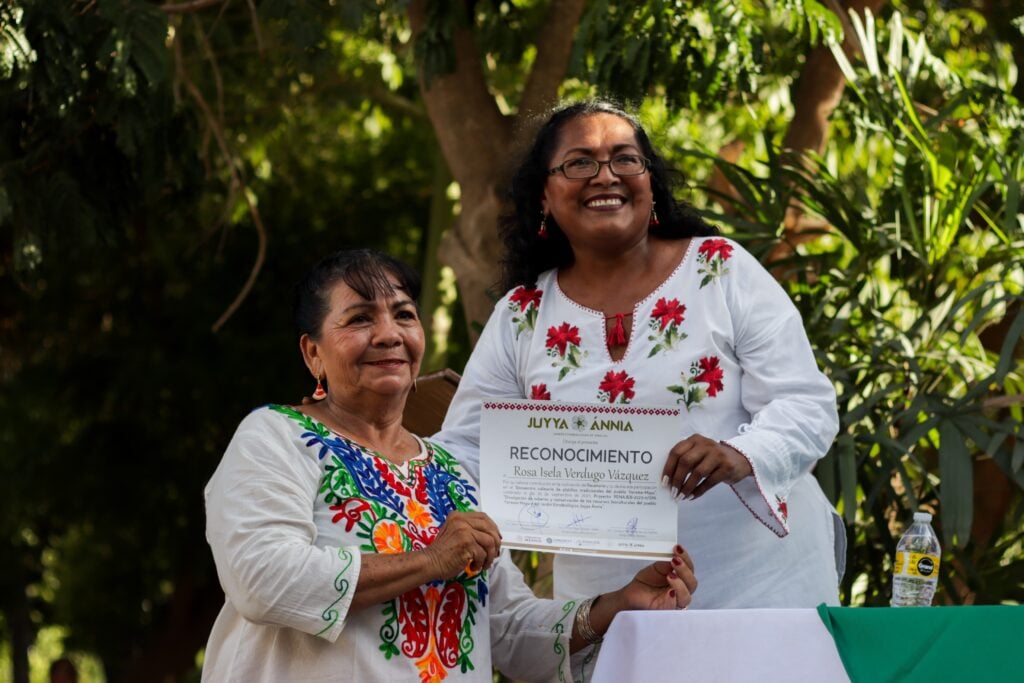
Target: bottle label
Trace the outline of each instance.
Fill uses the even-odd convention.
[[[940,562],[938,555],[898,551],[896,554],[895,565],[895,573],[910,576],[925,578],[932,578],[937,576]]]

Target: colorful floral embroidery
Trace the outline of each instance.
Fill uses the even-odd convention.
[[[788,505],[786,499],[783,498],[776,494],[775,496],[776,500],[776,508],[779,516],[783,523],[786,523],[788,519]]]
[[[731,255],[734,247],[725,239],[709,239],[702,242],[698,249],[697,262],[701,265],[697,272],[704,275],[700,284],[700,289],[714,280],[730,272],[725,266]]]
[[[624,371],[617,372],[609,371],[605,376],[599,386],[598,400],[603,402],[614,403],[618,400],[619,403],[626,404],[635,396],[634,388],[635,380]]]
[[[667,300],[661,297],[656,303],[653,309],[648,323],[651,333],[648,337],[649,341],[655,342],[647,357],[649,358],[664,350],[672,350],[678,342],[686,339],[687,333],[679,331],[687,308],[676,299]]]
[[[531,394],[530,398],[534,400],[551,400],[551,395],[547,388],[545,382],[531,386]]]
[[[512,320],[516,327],[516,334],[517,338],[524,330],[534,330],[543,291],[520,286],[515,289],[509,297],[508,307],[514,312]]]
[[[719,359],[716,355],[701,358],[690,365],[688,377],[684,372],[682,378],[683,384],[667,386],[668,391],[681,395],[683,398],[677,399],[677,403],[684,403],[688,410],[695,405],[699,405],[707,397],[715,397],[720,392],[724,390],[724,371],[719,365]]]
[[[435,445],[428,445],[430,458],[408,462],[410,472],[407,476],[383,458],[340,436],[305,415],[285,406],[270,406],[274,410],[290,417],[306,429],[301,436],[325,465],[319,493],[336,514],[331,518],[362,539],[361,552],[391,554],[421,549],[431,544],[450,512],[471,510],[476,505],[475,488],[462,478],[454,457]],[[472,634],[479,610],[487,607],[487,571],[470,576],[464,573],[448,581],[437,581],[411,590],[381,606],[384,622],[380,629],[380,650],[386,659],[401,655],[414,660],[422,681],[442,681],[456,665],[463,673],[475,669],[470,656],[475,646]],[[349,583],[339,575],[334,584],[340,595],[322,614],[329,623],[324,633],[339,619],[335,606],[348,591]],[[352,555],[343,547],[347,560],[351,564]]]
[[[582,361],[588,354],[580,350],[581,339],[579,333],[579,327],[571,326],[567,322],[563,322],[559,327],[553,326],[549,328],[546,341],[547,355],[554,359],[551,366],[560,368],[557,380],[561,381],[571,372],[581,367]]]

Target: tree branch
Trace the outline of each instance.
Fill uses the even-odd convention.
[[[982,406],[986,409],[1005,408],[1019,404],[1024,404],[1024,394],[1017,394],[1013,395],[1007,395],[988,398],[982,401]]]
[[[530,116],[541,112],[553,105],[557,97],[559,88],[565,77],[573,46],[575,33],[587,0],[564,0],[552,3],[542,29],[536,43],[537,48],[536,57],[525,85],[518,114],[520,122]]]
[[[827,140],[830,116],[840,102],[845,88],[845,79],[829,48],[822,44],[811,50],[800,74],[793,97],[794,113],[782,144],[784,149],[792,150],[791,161],[795,165],[801,165],[804,151],[812,150],[819,153],[823,151]],[[793,205],[786,212],[783,238],[767,258],[767,262],[783,260],[794,252],[796,246],[815,237],[812,227],[817,227],[818,222],[806,220],[802,205]],[[878,11],[889,0],[847,0],[843,4],[837,0],[826,0],[843,25],[843,51],[852,57],[860,53],[861,49],[847,12],[851,10],[863,16],[868,8],[877,16]]]
[[[486,177],[495,159],[500,159],[505,154],[510,125],[501,113],[487,86],[479,53],[469,26],[457,26],[452,37],[456,55],[455,71],[449,74],[435,75],[427,88],[420,66],[420,85],[427,112],[447,163],[455,179],[464,185],[476,177]],[[421,35],[426,23],[426,0],[414,0],[409,4],[408,13],[414,40]],[[473,154],[465,153],[472,148]]]
[[[217,97],[217,110],[220,121],[223,121],[225,116],[224,103],[224,91],[223,82],[218,64],[217,58],[198,18],[192,15],[194,29],[200,40],[200,44],[210,66],[214,81]]]
[[[264,55],[264,45],[258,19],[257,11],[253,0],[247,0],[250,12],[250,16],[258,52],[262,58]]]
[[[169,14],[181,14],[199,11],[228,1],[229,0],[190,0],[192,1],[176,4],[170,3],[159,6],[161,10]]]
[[[229,148],[223,129],[214,113],[198,88],[188,75],[185,65],[180,38],[176,36],[174,43],[174,52],[177,71],[187,90],[202,112],[227,164],[233,185],[239,188],[245,200],[258,237],[257,254],[249,275],[240,292],[210,329],[216,333],[222,327],[246,299],[254,284],[265,260],[267,245],[266,231],[257,207],[251,196],[248,186],[240,170],[241,163]]]
[[[820,153],[823,149],[827,138],[829,116],[839,103],[845,86],[845,80],[828,46],[818,46],[811,51],[801,72],[794,94],[794,115],[783,142],[785,148],[797,150],[813,150]],[[888,0],[849,0],[842,4],[837,0],[828,0],[828,5],[841,21],[844,33],[843,51],[851,57],[861,53],[861,48],[847,13],[850,9],[862,15],[869,8],[875,15]]]

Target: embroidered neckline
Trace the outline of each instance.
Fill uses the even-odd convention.
[[[669,274],[646,296],[634,304],[632,313],[630,315],[637,319],[639,311],[650,302],[654,301],[661,291],[669,285],[684,268],[690,260],[690,254],[694,249],[694,242],[703,242],[705,238],[698,236],[688,238],[688,243],[680,260]],[[558,280],[558,268],[548,270],[551,280],[551,285],[559,297],[570,305],[589,315],[601,318],[603,322],[609,319],[603,312],[593,309],[574,300],[563,291]],[[626,347],[621,358],[613,359],[607,343],[603,345],[607,362],[614,366],[621,364],[629,357],[633,342],[633,338],[636,333],[637,325],[631,327],[629,336],[626,340]]]
[[[415,439],[419,447],[418,453],[414,456],[400,465],[395,463],[377,451],[369,448],[332,428],[311,416],[288,406],[281,404],[271,404],[270,408],[275,406],[286,408],[288,412],[275,411],[301,423],[307,421],[318,428],[316,431],[321,434],[329,433],[340,439],[349,446],[377,459],[388,466],[395,476],[407,484],[415,480],[416,469],[429,464],[434,458],[433,448],[430,444],[417,435],[410,432],[411,436]]]
[[[428,443],[416,435],[410,433],[419,445],[419,453],[400,465],[395,463],[377,451],[369,448],[345,436],[330,428],[325,426],[329,431],[352,447],[356,448],[382,462],[404,483],[409,484],[415,480],[417,469],[430,463],[433,453]]]

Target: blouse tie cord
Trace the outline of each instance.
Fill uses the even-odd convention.
[[[630,313],[617,313],[612,316],[606,316],[605,321],[615,318],[615,324],[608,333],[607,338],[607,344],[609,347],[626,344],[626,337],[623,322],[624,317],[633,315]]]

